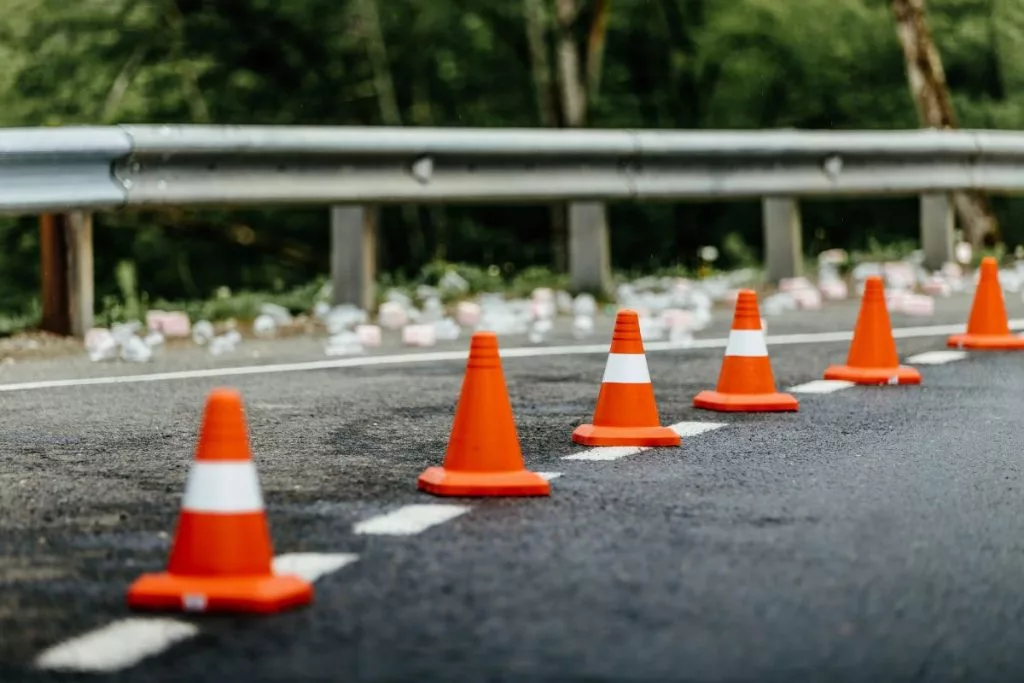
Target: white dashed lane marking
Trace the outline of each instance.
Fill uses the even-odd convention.
[[[960,360],[967,356],[967,352],[955,350],[937,350],[926,352],[912,356],[906,359],[907,363],[911,364],[934,365],[938,365]]]
[[[412,535],[420,533],[431,527],[446,522],[464,514],[470,510],[470,506],[446,504],[415,504],[404,506],[386,514],[376,516],[355,524],[353,531],[357,534],[380,535]]]
[[[566,460],[602,461],[615,460],[649,450],[652,447],[630,446],[615,446],[613,447],[599,447],[562,457]],[[726,426],[724,423],[706,422],[680,422],[669,427],[683,438],[693,437]]]
[[[856,385],[852,382],[841,380],[827,380],[821,379],[790,387],[788,391],[795,393],[816,394],[827,394],[851,387]]]
[[[292,574],[297,575],[309,582],[314,582],[326,574],[332,573],[358,560],[358,555],[345,553],[326,554],[322,553],[291,553],[275,557],[273,561],[273,571],[277,574]]]
[[[88,672],[113,672],[135,665],[143,660],[160,654],[177,644],[197,636],[200,631],[196,625],[187,621],[168,618],[128,618],[113,622],[49,648],[37,657],[35,664],[39,669]],[[273,559],[273,572],[281,574],[294,574],[312,582],[358,560],[358,554],[293,553],[279,556]]]
[[[136,664],[144,659],[163,652],[175,644],[193,637],[199,633],[199,628],[188,622],[165,618],[130,618],[114,622],[103,627],[66,641],[43,652],[36,660],[36,667],[44,669],[90,672],[113,672]]]

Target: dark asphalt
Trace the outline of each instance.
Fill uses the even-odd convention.
[[[203,379],[0,394],[0,680],[223,681],[880,681],[1019,681],[1024,675],[1024,509],[1020,405],[1024,394],[1024,355],[980,354],[944,366],[921,366],[923,387],[852,388],[827,395],[802,395],[799,414],[727,415],[690,409],[692,395],[715,384],[722,352],[717,349],[650,353],[648,358],[664,422],[709,420],[729,426],[685,440],[682,448],[650,451],[611,462],[564,461],[559,457],[580,450],[568,440],[573,427],[590,418],[605,359],[594,355],[505,360],[505,370],[527,463],[538,471],[561,471],[550,499],[473,500],[470,513],[410,538],[354,536],[352,523],[407,503],[453,502],[416,493],[416,474],[442,458],[464,367],[458,362],[232,378],[246,398],[253,449],[267,501],[276,552],[353,552],[361,559],[317,583],[314,606],[266,618],[196,618],[204,634],[119,674],[85,676],[32,671],[31,662],[45,648],[128,615],[123,592],[138,573],[163,567],[205,395],[220,380]],[[845,358],[846,343],[769,347],[780,387],[818,379],[826,366]],[[943,348],[942,337],[900,340],[901,356]],[[850,329],[824,315],[805,317],[828,329]]]

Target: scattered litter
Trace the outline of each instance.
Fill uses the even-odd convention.
[[[199,345],[204,345],[212,341],[215,335],[215,330],[213,324],[207,320],[201,320],[192,325],[192,338],[194,342]]]
[[[363,353],[364,349],[358,332],[343,331],[329,336],[325,348],[325,353],[330,356],[335,356],[354,355]],[[379,331],[376,326],[360,326],[363,327],[373,327]]]
[[[258,337],[265,338],[269,338],[274,336],[277,330],[277,323],[273,317],[267,314],[261,314],[254,319],[253,324],[253,333]]]
[[[355,331],[356,338],[362,347],[377,347],[381,345],[382,341],[382,331],[380,326],[363,324],[356,326]]]

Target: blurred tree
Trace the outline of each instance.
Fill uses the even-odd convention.
[[[874,0],[643,0],[611,4],[610,0],[301,0],[5,0],[0,35],[0,124],[37,126],[82,123],[151,122],[344,125],[553,126],[704,128],[910,128],[919,126],[890,5]],[[135,260],[142,290],[167,297],[206,296],[217,287],[283,287],[310,280],[328,269],[326,211],[310,209],[115,213],[96,216],[97,297],[115,291],[114,266],[120,260]],[[1024,4],[1019,0],[930,0],[929,19],[956,113],[964,127],[1024,127]],[[382,268],[412,275],[432,257],[496,265],[505,272],[543,263],[564,263],[563,240],[553,241],[551,207],[450,207],[388,208],[382,212]],[[699,245],[723,247],[722,266],[760,255],[760,224],[757,203],[612,204],[613,265],[625,269],[694,263]],[[852,247],[916,237],[916,203],[907,201],[814,201],[804,206],[808,248]],[[24,309],[38,293],[38,242],[33,219],[0,219],[0,310]],[[1024,239],[1024,203],[997,198],[992,203],[1009,240]]]

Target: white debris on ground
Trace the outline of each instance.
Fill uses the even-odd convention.
[[[469,283],[453,269],[445,273],[434,286],[421,285],[411,294],[395,289],[386,291],[375,315],[350,304],[332,306],[322,299],[329,297],[329,290],[323,290],[311,312],[312,318],[294,315],[284,306],[264,303],[250,325],[255,339],[273,339],[284,331],[312,323],[326,332],[324,351],[329,356],[357,355],[383,345],[388,339],[409,347],[428,348],[444,342],[454,342],[475,331],[492,331],[501,336],[522,336],[532,345],[551,341],[557,330],[567,328],[573,339],[582,340],[593,336],[599,316],[611,317],[621,308],[637,309],[645,341],[667,340],[685,349],[716,315],[731,318],[733,305],[740,288],[757,287],[758,272],[748,269],[695,278],[647,276],[617,285],[612,304],[601,306],[594,296],[539,286],[526,298],[510,298],[494,291],[472,295]],[[957,245],[958,263],[948,263],[934,273],[923,267],[924,256],[919,250],[903,261],[850,263],[849,254],[837,248],[819,254],[815,276],[783,278],[776,287],[760,287],[762,323],[766,330],[769,319],[778,315],[820,310],[830,302],[861,296],[867,276],[884,278],[888,310],[911,316],[933,316],[936,298],[972,293],[977,281],[977,272],[965,273],[965,265],[973,257],[969,246]],[[217,326],[208,320],[191,321],[185,312],[150,310],[145,324],[135,321],[90,330],[85,339],[85,348],[91,361],[147,362],[170,340],[184,339],[216,356],[233,352],[244,340],[233,321]],[[1024,294],[1024,249],[1012,267],[1000,270],[999,278],[1004,291]],[[709,262],[712,255],[702,250],[702,258]]]

